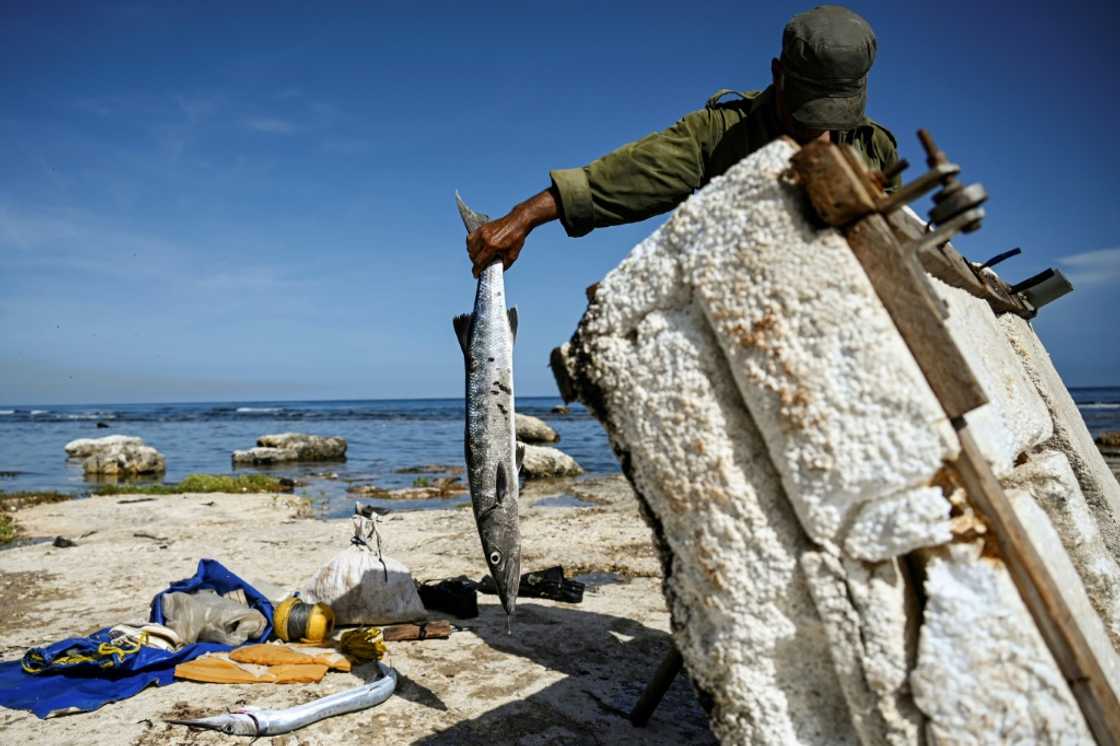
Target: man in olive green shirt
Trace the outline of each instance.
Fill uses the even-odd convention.
[[[739,100],[720,101],[730,90],[721,91],[709,99],[705,108],[686,115],[672,127],[626,145],[584,167],[551,171],[551,187],[515,206],[507,215],[483,225],[466,238],[475,275],[499,257],[507,268],[516,260],[530,231],[542,224],[558,218],[569,236],[583,236],[595,228],[639,221],[671,209],[743,158],[784,134],[803,144],[819,139],[851,145],[872,169],[885,170],[898,160],[895,140],[889,131],[866,117],[867,77],[878,46],[872,29],[862,17],[841,6],[821,6],[793,18],[784,29],[781,58],[771,60],[772,85],[761,92],[741,94]]]

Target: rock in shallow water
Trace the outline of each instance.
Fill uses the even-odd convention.
[[[86,475],[105,476],[130,476],[148,474],[163,474],[166,470],[165,457],[150,445],[118,444],[97,451],[83,461],[83,468]]]
[[[344,438],[335,436],[322,436],[298,433],[284,433],[260,436],[257,441],[257,447],[233,452],[232,459],[234,464],[266,465],[276,463],[299,461],[324,461],[345,459],[348,444]]]
[[[1095,439],[1095,443],[1099,446],[1105,448],[1120,449],[1120,432],[1114,431],[1110,432],[1103,432]]]
[[[525,443],[550,443],[560,441],[559,435],[546,423],[538,418],[516,412],[515,417],[516,439]]]
[[[120,445],[131,445],[138,446],[144,444],[143,439],[136,436],[115,435],[98,438],[81,438],[68,442],[64,448],[69,458],[84,458],[92,455],[97,451]]]
[[[142,438],[136,436],[115,435],[99,438],[74,440],[66,444],[65,449],[70,458],[83,458],[83,469],[86,475],[93,476],[124,477],[147,474],[160,474],[166,471],[165,458],[159,451],[143,442]]]
[[[575,476],[583,473],[583,469],[572,457],[556,448],[523,444],[525,452],[521,473],[526,479],[542,479]]]

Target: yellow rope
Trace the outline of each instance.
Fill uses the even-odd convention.
[[[344,654],[361,661],[381,660],[388,651],[383,638],[382,628],[378,627],[363,627],[347,631],[342,634],[339,641],[339,650]]]
[[[110,656],[119,655],[121,660],[130,655],[137,653],[148,641],[148,631],[140,634],[135,642],[126,645],[104,642],[99,644],[96,655],[77,654],[60,656],[51,661],[51,665],[61,665],[65,666],[88,662],[97,664],[103,668],[110,668],[115,664]],[[27,657],[31,658],[34,665],[29,665],[26,659],[21,663],[24,671],[34,674],[42,672],[47,666],[45,659],[38,653],[30,653]]]

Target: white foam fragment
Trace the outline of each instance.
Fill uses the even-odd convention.
[[[926,602],[920,636],[917,664],[910,677],[915,702],[929,719],[928,731],[932,744],[1094,744],[1078,707],[1002,563],[980,557],[980,545],[953,544],[926,565]]]
[[[926,487],[904,490],[891,496],[864,504],[858,512],[844,542],[844,550],[855,558],[870,561],[879,561],[904,554],[917,548],[938,545],[951,540],[950,503],[944,498],[940,488]]]

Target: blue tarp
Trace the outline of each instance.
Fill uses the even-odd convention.
[[[63,711],[92,711],[107,703],[129,698],[151,684],[162,686],[173,682],[175,666],[210,652],[230,650],[232,646],[207,642],[191,644],[173,653],[146,646],[134,653],[123,655],[99,647],[110,640],[107,627],[88,637],[67,639],[45,647],[30,650],[23,659],[44,671],[34,674],[26,673],[22,661],[0,662],[0,706],[31,711],[41,718]],[[174,583],[152,599],[149,622],[164,623],[161,599],[164,593],[187,592],[210,589],[222,594],[241,589],[250,605],[265,616],[267,624],[262,634],[248,641],[254,643],[267,641],[272,631],[273,608],[269,601],[258,591],[215,560],[201,559],[195,576]],[[70,663],[64,659],[76,654],[96,660]]]

